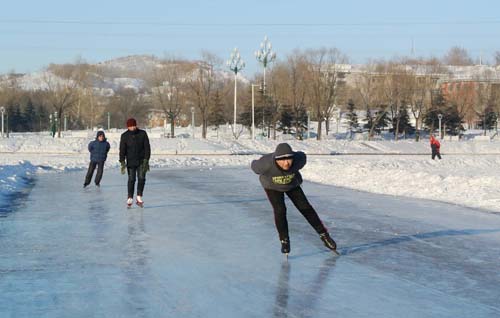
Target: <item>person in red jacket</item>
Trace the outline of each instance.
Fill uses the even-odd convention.
[[[430,142],[432,154],[432,159],[434,160],[436,156],[440,159],[441,159],[440,150],[440,143],[435,137],[432,133],[430,137]]]

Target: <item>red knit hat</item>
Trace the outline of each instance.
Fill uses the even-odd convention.
[[[137,126],[137,123],[135,119],[133,118],[129,118],[126,123],[127,127],[130,127]]]

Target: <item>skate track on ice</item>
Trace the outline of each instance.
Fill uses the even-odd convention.
[[[0,214],[0,291],[0,317],[421,317],[500,317],[500,215],[442,203],[372,194],[305,182],[304,191],[339,245],[342,256],[336,257],[326,250],[316,234],[287,199],[292,251],[288,263],[281,254],[270,207],[256,176],[248,168],[190,168],[186,169],[153,169],[147,176],[144,208],[125,209],[126,179],[117,169],[105,171],[101,187],[82,188],[85,171],[41,174],[31,192],[13,212]]]

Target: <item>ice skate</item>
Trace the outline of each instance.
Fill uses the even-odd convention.
[[[337,251],[337,247],[336,243],[330,236],[328,232],[326,232],[321,234],[320,233],[320,237],[323,242],[325,246],[334,252],[335,254],[340,255]]]
[[[138,195],[136,199],[136,203],[139,207],[143,208],[144,206],[144,201],[142,200],[142,196],[140,196]]]
[[[284,238],[286,239],[281,240],[281,251],[288,259],[288,255],[290,252],[290,243],[289,238]]]
[[[127,207],[130,208],[131,208],[133,203],[133,199],[132,198],[128,198],[127,201]]]

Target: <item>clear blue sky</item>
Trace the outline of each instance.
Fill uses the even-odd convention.
[[[202,50],[207,50],[227,59],[233,47],[238,47],[247,65],[244,75],[249,76],[260,70],[253,53],[267,34],[279,58],[283,58],[295,48],[336,47],[346,53],[353,63],[363,63],[369,58],[388,58],[410,54],[413,40],[416,56],[443,56],[452,45],[464,46],[475,59],[482,53],[485,60],[492,61],[494,52],[500,49],[500,1],[457,1],[424,0],[408,2],[403,0],[395,1],[276,0],[232,1],[196,0],[162,1],[96,0],[74,1],[62,0],[3,1],[0,13],[0,74],[11,71],[28,72],[39,70],[51,63],[73,62],[79,57],[92,63],[133,54],[174,55],[196,59]]]

